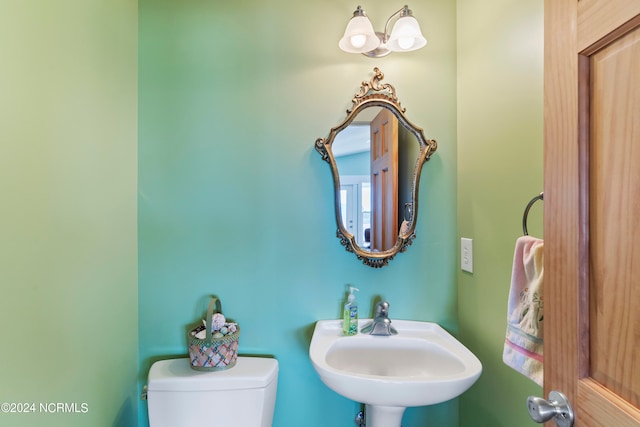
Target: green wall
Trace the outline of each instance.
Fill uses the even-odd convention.
[[[274,426],[350,427],[360,406],[333,393],[320,382],[307,357],[310,338],[315,320],[339,317],[347,283],[359,287],[362,316],[371,316],[373,298],[379,295],[391,301],[391,318],[434,320],[457,333],[456,254],[455,3],[447,0],[411,5],[430,41],[425,49],[378,60],[342,52],[336,45],[356,5],[337,0],[242,2],[143,0],[139,1],[139,246],[140,382],[144,384],[150,363],[159,358],[186,355],[185,326],[202,316],[208,294],[220,296],[224,312],[242,325],[241,353],[275,355],[281,364]],[[420,216],[415,243],[381,271],[365,266],[339,244],[333,210],[333,187],[330,169],[314,149],[314,142],[342,120],[362,81],[370,79],[374,66],[381,67],[387,81],[393,84],[409,118],[440,143],[438,151],[424,168],[420,191]],[[457,426],[457,402],[410,410],[406,414],[404,426]],[[363,5],[377,28],[404,3],[372,2]],[[142,402],[140,427],[146,425],[146,404]]]
[[[369,151],[366,152],[336,157],[336,165],[342,176],[343,175],[370,175],[370,161],[371,155]]]
[[[1,350],[0,355],[0,402],[34,403],[35,413],[0,413],[0,426],[133,426],[137,409],[137,227],[136,223],[137,153],[137,2],[129,0],[42,1],[4,0],[0,4],[0,201],[0,283],[3,291],[0,300]],[[53,410],[59,402],[80,413],[46,413],[40,410],[40,403]]]
[[[458,273],[458,305],[461,339],[483,362],[483,375],[473,388],[460,398],[460,426],[516,426],[537,425],[528,418],[525,401],[528,395],[542,395],[541,387],[502,364],[502,352],[506,328],[506,310],[515,240],[522,234],[522,214],[529,200],[541,192],[543,184],[542,129],[543,0],[537,0],[457,0],[458,103],[458,237],[473,238],[474,273]],[[539,201],[531,210],[528,223],[529,234],[542,237],[542,207]]]
[[[391,301],[391,317],[437,321],[459,337],[483,360],[484,372],[478,383],[457,402],[407,411],[403,426],[530,426],[523,403],[528,394],[541,394],[541,388],[501,363],[512,254],[525,204],[542,189],[542,0],[440,1],[411,5],[430,43],[423,50],[376,60],[340,52],[336,42],[355,6],[337,0],[296,3],[274,0],[267,3],[151,0],[7,1],[0,2],[0,196],[2,200],[0,259],[0,314],[4,349],[0,354],[0,401],[16,402],[89,404],[86,414],[0,414],[0,425],[41,426],[146,426],[146,404],[137,400],[152,360],[185,355],[184,328],[203,313],[209,293],[222,297],[224,311],[243,325],[242,353],[275,355],[282,363],[275,426],[350,426],[358,405],[334,394],[320,383],[308,360],[307,348],[315,320],[338,317],[346,284],[359,286],[362,316],[370,316],[371,301],[379,295]],[[409,118],[439,142],[438,151],[424,168],[420,192],[420,216],[415,243],[382,270],[369,269],[343,250],[335,236],[331,173],[312,146],[341,120],[362,80],[367,80],[377,65],[395,87]],[[475,273],[459,273],[459,239],[474,238]],[[376,29],[402,4],[363,3]],[[530,233],[541,235],[542,209],[536,205],[530,215]]]

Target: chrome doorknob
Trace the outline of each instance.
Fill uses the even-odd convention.
[[[574,413],[566,397],[562,393],[552,390],[549,394],[549,400],[533,396],[529,396],[527,400],[527,405],[528,411],[534,422],[543,423],[553,419],[559,427],[572,427],[574,422]]]

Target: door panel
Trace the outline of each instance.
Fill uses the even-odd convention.
[[[371,175],[372,196],[371,249],[381,251],[391,249],[396,243],[399,229],[398,220],[398,121],[390,110],[382,108],[380,112],[371,122]]]
[[[604,0],[545,0],[545,172],[544,230],[545,245],[545,394],[557,389],[567,395],[576,412],[576,426],[640,426],[640,285],[640,229],[637,225],[640,210],[640,29],[640,1]]]
[[[640,305],[640,237],[640,228],[637,223],[640,218],[640,104],[640,80],[634,73],[640,73],[640,29],[636,29],[591,56],[590,78],[591,82],[590,171],[590,255],[591,269],[590,292],[590,367],[591,377],[635,406],[640,406]]]

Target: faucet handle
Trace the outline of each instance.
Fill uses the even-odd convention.
[[[387,301],[381,301],[376,304],[375,310],[374,317],[381,317],[388,318],[389,304]]]

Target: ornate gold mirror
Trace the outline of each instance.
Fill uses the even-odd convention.
[[[363,81],[359,91],[352,100],[353,105],[347,111],[346,120],[330,130],[328,138],[317,138],[315,148],[329,164],[333,174],[335,198],[335,214],[338,227],[337,236],[347,251],[352,252],[366,265],[376,268],[384,267],[397,253],[405,251],[415,237],[415,229],[418,216],[418,191],[422,166],[437,149],[437,141],[425,139],[423,130],[413,124],[407,119],[396,95],[395,88],[389,83],[381,84],[384,74],[376,67],[371,81]]]

